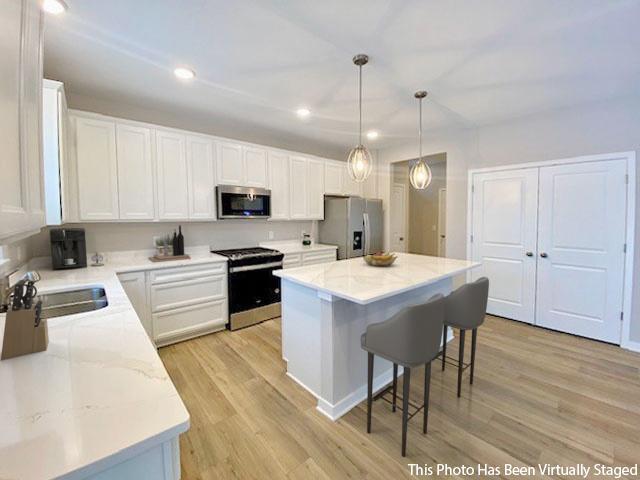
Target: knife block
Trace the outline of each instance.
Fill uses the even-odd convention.
[[[0,359],[3,360],[19,356],[43,351],[47,349],[48,345],[48,328],[46,319],[42,319],[39,325],[35,326],[35,309],[26,310],[8,311],[6,315],[2,353]]]

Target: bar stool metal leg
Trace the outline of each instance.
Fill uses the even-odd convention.
[[[403,400],[402,423],[402,447],[401,452],[403,457],[406,456],[407,428],[408,418],[409,401],[410,381],[410,377],[411,369],[406,367],[405,366],[403,376]]]
[[[396,412],[397,387],[397,378],[398,366],[395,362],[393,365],[393,373],[392,394],[393,398],[392,407],[392,412]]]
[[[464,352],[465,340],[465,335],[466,331],[464,329],[460,329],[460,337],[459,352],[458,375],[457,396],[460,397],[461,395],[461,385],[463,369]]]
[[[424,397],[423,428],[423,433],[426,435],[427,431],[428,413],[429,405],[430,381],[431,375],[431,361],[425,365],[425,372]]]
[[[443,328],[442,343],[442,371],[446,370],[445,369],[446,350],[447,342],[447,327],[446,324]]]
[[[476,350],[477,334],[477,328],[472,329],[472,339],[471,354],[470,377],[470,384],[473,384],[474,375],[475,357]]]
[[[369,352],[368,355],[368,382],[367,405],[367,433],[371,433],[372,402],[372,392],[373,374],[374,358],[374,354]]]

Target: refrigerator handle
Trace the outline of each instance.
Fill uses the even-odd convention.
[[[370,238],[370,228],[369,217],[368,213],[364,213],[363,215],[364,231],[364,255],[366,255],[370,254],[369,250]]]

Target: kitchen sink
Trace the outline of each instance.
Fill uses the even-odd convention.
[[[107,297],[104,288],[98,287],[38,295],[42,302],[42,318],[50,318],[92,311],[106,307],[108,303]]]

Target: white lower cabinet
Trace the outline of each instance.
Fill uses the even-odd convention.
[[[118,278],[125,292],[142,323],[145,330],[151,339],[154,339],[153,328],[150,309],[148,305],[145,272],[130,272],[118,274]]]
[[[214,263],[155,270],[149,273],[149,293],[153,325],[154,342],[159,347],[223,329],[228,321],[228,304],[226,263]]]
[[[225,261],[179,267],[157,269],[147,272],[133,272],[119,273],[118,277],[144,328],[157,347],[164,346],[198,336],[224,329],[228,318],[227,270]]]
[[[283,269],[299,267],[336,261],[337,249],[324,249],[322,250],[315,250],[306,252],[294,253],[288,253],[284,255],[283,264]]]

